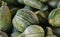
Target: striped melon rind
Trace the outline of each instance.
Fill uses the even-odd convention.
[[[43,28],[37,25],[30,25],[32,26],[28,26],[23,33],[25,34],[25,37],[44,37],[44,32]]]
[[[37,24],[38,23],[38,19],[36,15],[31,11],[27,9],[21,9],[17,11],[19,12],[15,15],[18,15],[20,18],[20,16],[29,22],[31,22],[33,24]],[[33,21],[32,22],[32,20],[33,20]]]
[[[13,20],[13,26],[19,31],[23,32],[25,28],[29,25],[32,25],[30,23],[20,17],[15,17]],[[19,22],[19,20],[20,20],[20,21]]]
[[[23,32],[27,26],[35,24],[39,24],[37,23],[39,22],[37,17],[32,11],[25,9],[21,9],[19,10],[18,10],[13,20],[13,26],[17,28],[16,29],[20,30],[19,31]]]
[[[43,11],[47,10],[49,8],[43,4],[38,0],[24,0],[24,3],[27,5],[40,10]]]
[[[53,9],[49,15],[49,22],[52,26],[59,27],[60,27],[60,9],[54,9],[54,11]]]

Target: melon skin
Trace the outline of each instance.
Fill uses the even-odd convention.
[[[23,33],[22,33],[18,36],[16,37],[44,37],[44,32],[43,28],[37,25],[31,25],[27,27]]]
[[[60,8],[59,8],[52,10],[49,15],[48,18],[50,24],[55,27],[60,27]]]
[[[41,3],[40,0],[24,0],[24,4],[32,7],[36,9],[38,9],[42,11],[44,11],[48,9],[48,7]]]
[[[44,37],[44,31],[42,27],[37,25],[30,25],[32,26],[28,26],[25,30],[24,32],[25,36],[26,37]]]
[[[6,2],[2,1],[2,6],[0,8],[0,30],[3,31],[10,31],[12,27],[11,20],[11,14]]]
[[[15,16],[16,17],[14,17],[12,22],[14,27],[19,31],[23,32],[27,26],[34,25],[34,24],[38,24],[39,22],[37,17],[31,10],[27,9],[21,9],[19,10],[18,10]]]

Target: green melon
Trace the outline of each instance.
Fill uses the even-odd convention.
[[[24,3],[27,5],[40,10],[43,11],[47,10],[49,8],[43,4],[38,0],[24,0]]]
[[[52,26],[56,27],[60,27],[60,9],[58,8],[53,10],[52,10],[48,17],[49,17],[49,22]]]
[[[37,25],[30,25],[32,26],[28,26],[23,33],[22,33],[18,36],[16,37],[44,37],[44,32],[43,28]]]
[[[13,20],[13,26],[17,28],[16,29],[22,32],[24,31],[26,27],[30,25],[37,24],[39,23],[37,16],[30,10],[26,9],[21,9],[19,10],[18,10]]]
[[[43,28],[37,25],[32,25],[28,27],[27,27],[23,33],[25,34],[25,37],[44,37],[44,32]]]
[[[11,21],[11,14],[9,8],[7,7],[7,3],[6,2],[2,2],[2,6],[0,8],[0,27],[1,29],[0,30],[5,31],[7,31],[11,29],[12,28]]]

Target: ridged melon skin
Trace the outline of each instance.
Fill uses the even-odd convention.
[[[17,18],[13,19],[13,26],[16,27],[17,30],[23,32],[24,30],[27,26],[27,24],[30,25],[30,23],[29,23],[24,20],[20,19],[16,17]],[[20,20],[20,21],[19,22],[19,20]],[[23,22],[24,22],[24,23],[23,24]],[[25,26],[25,24],[26,24],[26,25]],[[21,27],[21,25],[22,25],[22,26]]]
[[[22,32],[24,31],[27,26],[35,24],[39,24],[37,23],[39,22],[37,16],[31,11],[27,9],[21,9],[19,10],[18,10],[13,20],[13,26],[17,28],[15,29],[17,29]]]
[[[37,25],[31,25],[27,27],[23,33],[22,33],[18,36],[16,37],[44,37],[44,32],[43,28]]]
[[[58,8],[53,10],[52,10],[48,17],[49,18],[49,22],[52,26],[56,27],[60,27],[60,9]]]
[[[43,28],[37,25],[30,25],[32,26],[28,26],[23,33],[25,34],[25,37],[44,37],[44,32]]]
[[[37,16],[34,14],[35,13],[30,10],[26,9],[20,9],[19,11],[18,9],[17,16],[22,16],[22,18],[33,24],[38,24],[39,22]]]
[[[24,0],[24,3],[27,5],[40,10],[43,11],[47,10],[49,8],[47,6],[43,5],[40,1],[36,0]]]
[[[2,6],[0,8],[0,27],[1,29],[0,30],[5,31],[6,31],[10,30],[12,26],[11,23],[11,15],[10,11],[5,2],[2,2]]]

